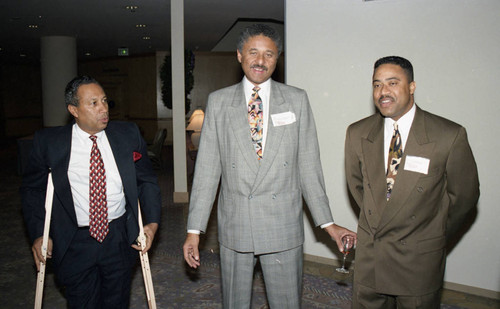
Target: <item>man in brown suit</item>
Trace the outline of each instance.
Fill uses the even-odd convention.
[[[348,188],[360,209],[356,255],[356,267],[354,277],[353,308],[439,308],[445,265],[447,240],[458,231],[471,209],[475,207],[479,196],[479,185],[476,164],[468,142],[465,128],[453,122],[422,110],[414,102],[415,84],[411,62],[403,58],[392,56],[379,59],[375,64],[373,78],[373,101],[380,112],[350,125],[347,130],[345,149],[345,165]],[[402,156],[390,158],[389,149],[396,130],[398,130],[396,146],[402,150]],[[387,177],[388,165],[393,176]]]

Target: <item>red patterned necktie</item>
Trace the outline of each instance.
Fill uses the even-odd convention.
[[[250,125],[251,135],[253,142],[255,150],[258,156],[258,160],[262,159],[262,145],[263,123],[263,112],[262,101],[258,94],[260,88],[256,86],[252,89],[254,91],[248,104],[248,120]]]
[[[89,199],[90,205],[89,209],[90,213],[89,230],[91,236],[101,243],[102,243],[109,231],[107,206],[106,187],[106,178],[104,164],[96,142],[97,136],[92,135],[90,138],[93,143],[92,149],[90,155],[90,159],[89,190],[90,194]]]
[[[402,147],[401,140],[401,136],[398,128],[398,124],[394,122],[394,129],[393,134],[390,145],[389,151],[388,162],[388,166],[386,175],[387,179],[387,193],[386,197],[388,202],[390,198],[397,174],[399,165],[401,161],[403,152]]]

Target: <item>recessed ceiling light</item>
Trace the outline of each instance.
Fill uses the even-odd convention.
[[[87,52],[83,55],[87,56],[91,56],[91,53],[89,52]]]
[[[145,40],[149,40],[152,39],[148,36],[143,36],[142,39]]]
[[[27,26],[32,29],[37,29],[38,27],[39,26],[35,24],[31,24]]]
[[[124,7],[131,12],[135,12],[138,8],[138,6],[134,5],[129,5]]]
[[[138,28],[144,28],[147,26],[144,24],[136,24],[135,27]]]
[[[22,57],[26,57],[26,54],[22,53],[18,56]]]

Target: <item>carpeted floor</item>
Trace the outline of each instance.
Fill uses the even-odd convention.
[[[167,151],[166,158],[168,163],[164,170],[158,173],[163,199],[162,225],[154,247],[150,254],[150,259],[157,304],[157,308],[221,308],[219,257],[213,243],[205,246],[201,256],[203,266],[195,271],[187,268],[182,256],[182,246],[185,235],[185,216],[187,205],[172,203],[173,184],[171,159]],[[0,216],[0,248],[0,308],[33,308],[35,293],[36,275],[29,244],[21,214],[20,199],[18,191],[21,179],[16,172],[16,148],[14,144],[1,150],[0,167],[4,175],[0,178],[0,204],[2,210]],[[315,274],[305,271],[304,278],[302,304],[303,308],[350,308],[352,289],[349,276],[341,280]],[[66,303],[63,294],[63,289],[57,286],[49,263],[46,277],[43,303],[45,308],[66,308]],[[145,293],[141,270],[138,266],[134,274],[130,308],[147,308]],[[252,308],[268,308],[265,295],[265,289],[261,274],[257,271],[255,277]],[[464,308],[444,304],[441,308]]]

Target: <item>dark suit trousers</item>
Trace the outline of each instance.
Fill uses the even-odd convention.
[[[354,284],[352,302],[352,308],[355,309],[440,309],[441,290],[424,295],[412,296],[403,296],[389,295],[376,293],[374,289],[357,284]]]
[[[112,221],[109,226],[110,230],[102,244],[90,236],[88,228],[79,228],[65,256],[56,271],[59,280],[65,287],[69,308],[128,308],[130,295],[131,275],[133,265],[138,253],[127,242],[125,222],[126,222],[126,214],[120,218]]]

